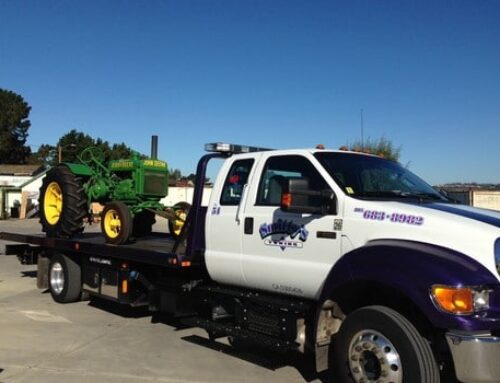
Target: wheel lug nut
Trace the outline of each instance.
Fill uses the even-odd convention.
[[[359,359],[357,355],[356,356],[355,354],[351,356],[351,360],[353,361],[357,361]]]
[[[355,347],[355,351],[360,352],[362,351],[362,347],[358,345]]]
[[[388,376],[388,372],[386,371],[381,371],[380,375],[383,377],[387,377]]]
[[[364,347],[362,348],[369,349],[370,348],[370,344],[368,342],[364,342],[362,346]]]
[[[358,367],[354,367],[353,370],[354,373],[360,373],[360,368]]]
[[[380,358],[379,361],[380,364],[383,365],[385,364],[385,359],[384,358]]]

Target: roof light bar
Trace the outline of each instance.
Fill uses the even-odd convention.
[[[261,151],[267,151],[272,149],[256,147],[243,145],[239,145],[227,143],[222,143],[211,143],[205,144],[205,150],[209,152],[220,152],[236,154],[239,153],[247,153]]]

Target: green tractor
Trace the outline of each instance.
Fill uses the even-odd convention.
[[[101,229],[108,244],[123,244],[129,242],[131,238],[145,236],[151,233],[156,213],[169,218],[170,233],[174,236],[179,237],[190,205],[182,203],[169,210],[159,201],[168,194],[168,186],[169,174],[167,164],[163,161],[156,159],[156,136],[153,136],[152,158],[142,159],[138,153],[133,153],[132,158],[112,161],[104,165],[104,154],[96,147],[89,147],[82,151],[78,157],[79,163],[64,163],[50,169],[45,176],[40,192],[39,204],[42,229],[49,237],[69,238],[82,232],[84,228],[84,218],[92,219],[90,206],[94,201],[105,205],[101,215]]]

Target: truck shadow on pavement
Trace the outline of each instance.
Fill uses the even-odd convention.
[[[196,335],[191,335],[180,338],[186,341],[215,351],[220,352],[273,371],[288,366],[295,368],[306,382],[310,382],[314,380],[318,380],[324,383],[328,382],[326,373],[318,374],[315,369],[315,363],[312,357],[306,358],[302,354],[291,352],[281,352],[273,351],[254,345],[231,346],[223,343]]]
[[[180,338],[183,340],[215,351],[220,352],[270,370],[276,370],[288,366],[295,368],[301,375],[306,382],[310,382],[314,380],[318,380],[323,383],[327,383],[327,374],[318,374],[315,369],[315,362],[312,357],[306,358],[302,354],[291,352],[282,352],[274,351],[252,344],[245,344],[232,346],[224,343],[197,335],[190,335]],[[182,323],[182,318],[176,318],[167,314],[161,313],[153,313],[149,311],[147,306],[141,307],[131,307],[118,304],[114,302],[96,298],[92,298],[88,303],[89,306],[101,310],[126,318],[134,318],[151,317],[151,323],[161,323],[174,328],[178,331],[193,328],[193,326]]]
[[[33,271],[21,271],[20,273],[22,278],[37,278],[37,271],[35,270]]]
[[[88,303],[88,306],[111,313],[120,316],[124,318],[140,318],[147,317],[152,315],[147,306],[137,307],[132,307],[118,304],[114,302],[103,299],[92,298]]]

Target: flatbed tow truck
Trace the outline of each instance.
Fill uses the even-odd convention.
[[[98,297],[133,306],[147,306],[150,311],[172,314],[188,325],[205,328],[211,338],[226,337],[267,346],[274,349],[314,354],[317,371],[327,371],[333,382],[421,382],[430,383],[439,382],[451,375],[463,382],[500,382],[500,214],[453,204],[423,181],[396,163],[368,154],[317,149],[273,150],[237,145],[217,143],[206,145],[208,152],[199,160],[193,202],[179,234],[156,233],[124,245],[107,244],[102,234],[84,233],[68,238],[62,238],[1,232],[0,239],[17,242],[6,246],[6,254],[16,254],[23,264],[38,264],[37,287],[49,290],[54,300],[61,303],[75,302],[87,296]],[[203,188],[208,162],[217,158],[223,161],[207,206],[202,206]]]

